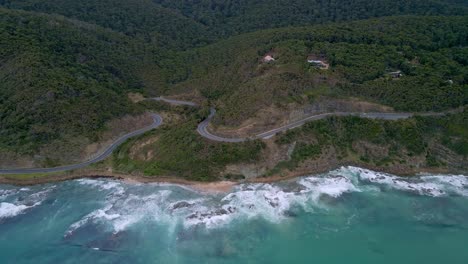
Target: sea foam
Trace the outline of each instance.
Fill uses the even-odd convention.
[[[308,176],[284,182],[267,184],[242,184],[235,186],[231,192],[224,194],[211,194],[201,193],[182,186],[167,184],[131,185],[116,181],[102,180],[78,180],[79,184],[107,192],[106,200],[102,207],[95,210],[70,226],[69,232],[73,232],[86,224],[104,224],[113,232],[119,232],[125,230],[142,221],[150,221],[168,226],[172,229],[179,224],[186,228],[201,226],[208,228],[218,228],[229,224],[239,219],[248,219],[261,218],[274,223],[284,221],[295,214],[290,211],[297,208],[309,212],[316,210],[328,210],[328,202],[332,199],[340,199],[345,193],[367,192],[374,189],[378,195],[380,188],[384,187],[420,195],[436,197],[451,195],[459,195],[468,196],[468,178],[460,175],[424,175],[412,177],[399,177],[394,175],[353,167],[343,167],[334,171],[321,175]]]
[[[369,183],[387,186],[387,187],[419,194],[420,195],[432,196],[435,197],[451,195],[457,195],[468,196],[468,177],[461,175],[422,175],[410,177],[400,177],[393,175],[355,167],[348,167],[340,169],[345,175],[348,171],[351,177],[358,177],[359,180],[365,183]]]
[[[48,194],[55,186],[51,186],[40,190],[41,191],[33,191],[28,188],[22,188],[18,190],[12,189],[8,189],[0,190],[0,200],[4,200],[0,204],[0,219],[13,217],[26,212],[28,208],[29,209],[35,207],[39,205],[46,199]]]
[[[18,205],[13,204],[11,203],[3,202],[1,203],[0,204],[0,218],[4,218],[11,217],[15,216],[19,214],[23,211],[31,207],[22,204]]]

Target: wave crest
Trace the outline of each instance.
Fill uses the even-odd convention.
[[[69,232],[73,232],[86,224],[106,224],[114,232],[120,232],[141,221],[151,221],[167,225],[173,228],[180,224],[185,228],[200,226],[211,228],[221,227],[239,219],[263,218],[271,222],[278,222],[294,216],[294,210],[298,209],[310,212],[317,210],[329,210],[329,201],[339,199],[346,193],[378,191],[383,187],[426,196],[436,197],[450,195],[459,195],[468,196],[468,178],[460,175],[431,175],[411,177],[400,177],[392,175],[354,167],[344,167],[323,175],[305,177],[290,181],[270,184],[242,184],[235,187],[229,194],[204,194],[176,185],[166,184],[130,185],[121,182],[104,180],[80,180],[79,184],[84,184],[100,190],[109,192],[103,207],[95,210],[71,226]]]

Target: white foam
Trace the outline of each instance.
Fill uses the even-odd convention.
[[[87,185],[98,188],[99,190],[108,191],[112,190],[114,195],[123,194],[125,191],[123,187],[121,182],[110,180],[105,180],[85,179],[78,179],[77,182],[82,185]]]
[[[196,212],[185,219],[184,224],[187,227],[201,224],[209,228],[219,227],[228,224],[237,218],[249,219],[254,218],[262,218],[272,222],[280,222],[287,218],[287,212],[295,206],[299,206],[305,210],[310,212],[313,207],[321,206],[319,198],[323,195],[327,195],[336,198],[346,192],[359,191],[349,180],[343,177],[326,178],[322,177],[308,177],[299,180],[299,184],[303,187],[292,191],[287,191],[280,186],[272,184],[247,184],[239,186],[231,193],[222,198],[220,206]]]
[[[454,193],[466,195],[468,183],[468,178],[461,176],[430,176],[406,178],[353,167],[345,167],[324,175],[304,177],[293,182],[268,184],[244,184],[236,186],[231,192],[225,195],[217,194],[204,194],[185,187],[171,184],[157,184],[143,185],[130,188],[117,182],[102,180],[83,180],[79,183],[96,187],[101,190],[118,191],[119,195],[108,195],[103,207],[95,210],[71,226],[70,231],[72,232],[85,224],[100,224],[104,223],[114,232],[125,230],[142,221],[150,221],[166,225],[170,229],[174,229],[179,223],[186,228],[200,225],[209,228],[221,227],[231,223],[237,219],[263,218],[271,222],[280,222],[288,218],[294,210],[299,209],[310,212],[323,208],[330,211],[329,200],[338,198],[347,193],[377,190],[374,194],[379,195],[379,186],[384,185],[390,188],[406,191],[428,196],[450,195]],[[145,194],[135,193],[139,188],[143,188]]]
[[[207,207],[201,207],[195,208],[196,211],[185,217],[184,224],[187,227],[202,224],[209,228],[221,226],[229,223],[236,218],[241,217],[251,218],[261,216],[275,222],[282,218],[281,212],[289,208],[292,201],[293,193],[289,194],[283,191],[278,188],[268,184],[253,184],[237,187],[235,191],[222,198],[218,203],[213,206]],[[290,196],[288,200],[287,196]]]
[[[2,202],[1,204],[0,202],[0,219],[5,218],[13,217],[18,215],[22,213],[27,209],[34,207],[40,204],[42,202],[37,202],[32,205],[28,206],[23,204],[14,205],[16,204],[6,202]]]
[[[142,220],[143,218],[151,216],[155,214],[159,216],[160,215],[161,207],[165,204],[164,199],[172,192],[168,190],[162,190],[154,194],[140,197],[133,194],[131,194],[123,198],[116,196],[110,196],[106,202],[106,205],[102,208],[95,210],[80,220],[71,225],[67,233],[70,234],[82,226],[88,223],[109,223],[113,232],[117,233],[126,229],[130,226]],[[98,186],[102,186],[100,183]]]
[[[0,190],[0,200],[3,200],[12,195],[13,195],[17,193],[17,191],[13,189],[7,189],[5,190]]]
[[[353,175],[357,176],[361,181],[385,185],[398,190],[408,191],[422,195],[432,196],[434,197],[445,196],[454,193],[459,195],[468,196],[468,178],[461,175],[449,175],[427,176],[401,177],[392,175],[354,167],[341,168],[348,171]]]
[[[52,190],[53,190],[54,186],[50,186],[42,190],[29,194],[23,194],[23,192],[29,192],[32,190],[28,188],[22,188],[18,190],[10,189],[0,191],[0,199],[6,201],[1,203],[0,204],[0,218],[7,218],[16,216],[25,212],[27,209],[35,207],[39,205],[47,198],[47,194]],[[20,200],[14,197],[20,193],[18,192],[22,192],[21,196],[24,197]]]
[[[310,177],[304,178],[299,181],[300,184],[306,187],[306,190],[301,191],[304,192],[311,193],[312,197],[316,200],[322,195],[327,195],[336,198],[347,192],[358,192],[360,191],[358,187],[356,187],[350,179],[342,176],[335,177]]]
[[[108,221],[110,221],[119,217],[121,215],[117,214],[107,214],[107,211],[111,209],[112,205],[108,205],[102,209],[98,209],[85,216],[81,219],[70,226],[67,232],[67,234],[71,234],[76,230],[84,225],[90,221],[96,219],[104,219]]]
[[[445,189],[450,193],[452,193],[463,196],[468,196],[468,177],[461,175],[434,175],[432,176],[425,176],[421,177],[425,182],[429,182],[443,187]]]
[[[78,182],[83,185],[88,185],[92,186],[97,187],[102,190],[109,190],[120,186],[120,183],[116,181],[102,180],[84,179],[79,179]]]
[[[263,218],[272,222],[279,222],[288,217],[286,213],[296,205],[308,210],[317,205],[322,195],[327,195],[335,198],[346,192],[359,191],[350,180],[344,177],[308,177],[300,180],[290,192],[275,184],[246,184],[235,187],[233,191],[225,196],[204,194],[181,188],[198,197],[182,200],[175,200],[171,197],[172,191],[161,189],[150,195],[142,196],[134,194],[124,194],[120,196],[108,196],[105,206],[92,212],[69,227],[69,233],[88,223],[107,223],[113,232],[118,232],[126,229],[133,225],[146,219],[152,221],[166,224],[173,228],[180,222],[187,228],[201,224],[207,228],[214,228],[223,226],[239,218],[247,219],[256,218]],[[86,180],[79,183],[97,187],[101,189],[120,189],[117,185],[94,180]],[[159,188],[169,187],[178,188],[176,185],[158,184],[152,186]]]
[[[3,202],[1,203],[0,204],[0,218],[4,218],[16,216],[29,207],[25,205],[16,205],[11,203]]]

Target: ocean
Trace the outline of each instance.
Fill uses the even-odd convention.
[[[184,186],[171,184],[134,184],[106,179],[83,179],[26,187],[0,185],[0,263],[176,263],[391,263],[457,263],[468,264],[468,178],[461,175],[422,175],[406,178],[353,167],[344,167],[325,174],[308,176],[270,184],[240,184],[228,193],[204,193]]]

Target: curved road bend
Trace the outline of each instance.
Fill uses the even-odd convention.
[[[216,113],[215,109],[211,107],[209,116],[197,126],[197,132],[202,136],[208,139],[221,142],[228,142],[232,143],[241,142],[251,139],[265,139],[273,136],[276,134],[302,125],[309,121],[317,120],[332,116],[357,116],[365,118],[392,120],[405,119],[413,116],[413,113],[361,113],[339,112],[335,112],[313,115],[286,125],[261,133],[249,138],[226,138],[215,135],[209,132],[207,128],[209,123]],[[128,139],[142,134],[158,127],[162,124],[163,120],[160,115],[152,113],[153,124],[144,128],[129,133],[119,138],[105,149],[105,150],[93,158],[87,161],[81,163],[62,166],[49,168],[24,168],[0,169],[0,174],[17,174],[40,173],[58,172],[63,171],[78,169],[103,160],[109,156],[116,148]],[[177,105],[198,106],[196,103],[192,102],[165,98],[163,97],[155,97],[150,100],[162,101],[170,104]],[[422,116],[439,116],[444,115],[444,113],[421,113]]]
[[[231,143],[242,142],[248,139],[249,138],[225,138],[214,135],[209,132],[207,128],[210,122],[216,113],[216,111],[214,108],[210,108],[210,113],[208,117],[198,125],[197,130],[197,131],[201,136],[211,140],[222,142],[229,142]]]
[[[249,139],[266,139],[271,137],[278,133],[294,128],[298,127],[304,124],[309,121],[318,120],[331,116],[358,116],[364,118],[391,120],[407,119],[413,116],[413,113],[383,113],[379,112],[363,113],[341,112],[335,112],[325,113],[309,116],[305,118],[277,128],[261,133],[249,138],[226,138],[215,135],[208,131],[207,127],[209,123],[215,115],[216,110],[212,108],[210,110],[210,115],[204,121],[199,124],[197,128],[197,132],[202,136],[208,139],[216,141],[225,142],[241,142],[245,141]]]
[[[152,113],[153,123],[150,125],[141,129],[134,131],[123,136],[119,138],[110,145],[102,152],[93,158],[87,161],[81,163],[62,166],[49,168],[29,168],[7,169],[0,169],[0,174],[19,174],[40,173],[44,173],[57,172],[77,169],[85,167],[89,165],[103,160],[109,156],[117,147],[123,143],[128,139],[142,134],[158,127],[162,124],[163,120],[162,117],[156,114]]]

